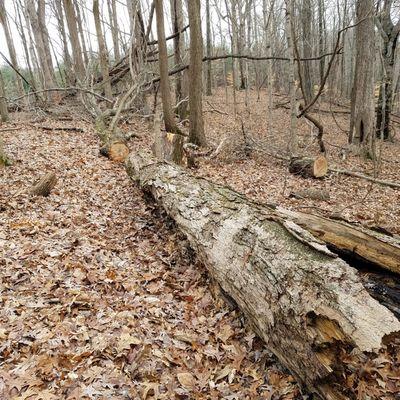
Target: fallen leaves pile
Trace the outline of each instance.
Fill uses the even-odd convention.
[[[14,162],[13,166],[0,170],[0,398],[21,400],[94,399],[300,399],[299,389],[291,376],[285,372],[252,333],[244,329],[240,314],[227,308],[221,299],[211,296],[207,274],[193,259],[189,251],[181,251],[182,238],[166,225],[162,217],[143,199],[142,195],[127,178],[122,166],[100,157],[97,139],[85,123],[79,123],[87,132],[45,131],[20,124],[20,130],[4,133],[5,149]],[[38,178],[53,170],[59,180],[48,198],[29,195],[29,189]]]

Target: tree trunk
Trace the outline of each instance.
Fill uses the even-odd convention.
[[[68,86],[72,86],[75,84],[74,79],[72,75],[72,62],[68,47],[68,43],[65,26],[64,21],[64,15],[62,3],[62,0],[55,0],[55,4],[56,16],[59,30],[62,42],[63,50],[63,59],[65,66],[65,79]]]
[[[38,53],[38,62],[40,65],[43,76],[43,87],[46,89],[55,87],[55,80],[53,66],[51,60],[51,56],[49,52],[48,39],[48,34],[42,30],[47,28],[43,22],[43,18],[45,17],[43,3],[39,2],[40,8],[36,9],[34,0],[26,0],[26,8],[29,16],[29,20],[31,25],[33,34],[35,39],[36,49]]]
[[[172,139],[174,148],[172,160],[178,164],[182,163],[183,149],[183,137],[176,124],[174,115],[172,111],[169,77],[168,72],[168,59],[165,35],[163,0],[155,0],[155,6],[157,25],[157,30],[159,53],[160,84],[163,110],[165,128],[166,132],[174,134]]]
[[[109,0],[107,2],[109,17],[112,36],[113,45],[114,53],[114,61],[117,62],[120,60],[121,56],[120,57],[119,42],[119,37],[118,22],[116,4],[115,0]]]
[[[206,53],[207,57],[211,57],[211,32],[210,9],[210,0],[206,0]],[[207,97],[212,95],[212,74],[211,61],[209,60],[207,61],[206,84],[206,93]]]
[[[0,168],[5,167],[12,165],[12,163],[11,161],[7,155],[4,150],[4,144],[2,139],[0,136]]]
[[[12,65],[15,69],[19,71],[19,68],[13,39],[10,30],[9,23],[5,6],[4,0],[0,0],[0,23],[2,24],[7,45]],[[17,88],[18,95],[21,96],[25,94],[24,90],[22,78],[15,72],[15,80]]]
[[[176,129],[176,125],[173,112],[172,111],[172,103],[170,91],[170,87],[168,71],[168,58],[166,42],[165,38],[164,17],[163,0],[155,0],[156,6],[157,31],[159,52],[160,85],[162,101],[164,122],[166,131],[175,133]]]
[[[376,127],[377,128],[378,136],[387,141],[390,137],[390,125],[393,100],[393,81],[394,57],[399,35],[384,41],[384,47],[383,52],[384,76],[381,83],[379,93],[379,94]]]
[[[212,276],[238,305],[254,330],[287,368],[312,391],[317,393],[325,399],[333,400],[355,398],[355,394],[348,391],[352,385],[351,376],[361,373],[368,360],[375,357],[370,351],[381,351],[387,341],[395,346],[394,355],[398,354],[398,345],[393,337],[400,333],[400,323],[390,310],[372,298],[363,286],[359,273],[294,222],[283,217],[274,210],[249,201],[243,196],[229,189],[189,175],[179,168],[167,163],[157,163],[139,155],[129,157],[127,165],[128,174],[138,181],[143,190],[150,193],[157,202],[175,222],[177,226],[187,237],[191,245]],[[372,384],[369,376],[364,385]]]
[[[83,29],[83,22],[88,27],[87,18],[86,20],[85,13],[87,12],[87,8],[82,8],[82,15],[80,10],[81,5],[77,2],[75,2],[75,11],[76,15],[77,27],[80,39],[80,43],[82,47],[82,54],[85,65],[88,65],[90,60],[88,54],[88,52],[86,48],[85,37]],[[89,49],[89,54],[93,54],[91,46],[91,33],[87,27],[87,34]]]
[[[291,157],[297,156],[298,151],[297,128],[297,105],[296,92],[295,69],[294,38],[292,32],[293,31],[292,26],[293,22],[292,20],[293,16],[294,6],[293,0],[285,0],[286,12],[286,22],[285,27],[290,61],[289,62],[289,90],[291,114],[290,119],[290,128],[288,142],[288,149]]]
[[[312,39],[311,35],[312,17],[312,5],[311,0],[302,0],[302,13],[301,17],[302,27],[302,36],[303,44],[302,42],[303,54],[304,58],[312,58]],[[304,101],[306,105],[310,103],[312,99],[313,95],[313,88],[314,86],[312,77],[311,62],[303,62],[303,78],[304,94],[305,98]]]
[[[74,6],[72,0],[63,0],[66,18],[69,32],[74,64],[75,68],[76,77],[82,82],[85,77],[85,69],[83,60],[82,55],[82,48],[80,43],[78,30],[77,23],[77,18],[75,13]]]
[[[108,54],[106,50],[104,38],[102,31],[100,17],[99,4],[99,0],[93,0],[93,13],[99,49],[99,60],[103,79],[102,81],[105,93],[105,95],[108,99],[112,99],[112,92],[111,85],[109,77],[109,67]]]
[[[186,70],[176,74],[175,99],[177,104],[180,104],[177,108],[177,113],[182,121],[187,118],[187,101],[182,101],[188,96],[187,79],[187,72]],[[182,0],[170,0],[171,11],[173,22],[172,24],[173,28],[173,32],[180,32],[183,28],[183,23]],[[173,39],[174,49],[174,60],[176,68],[178,68],[184,65],[183,59],[184,45],[184,37],[182,32]]]
[[[193,0],[188,3],[188,11],[190,30],[190,53],[189,76],[189,110],[190,108],[189,122],[190,126],[189,131],[189,142],[202,146],[206,146],[206,139],[204,131],[204,124],[202,108],[202,68],[203,48],[201,28],[200,0]]]
[[[383,62],[383,75],[380,87],[378,104],[376,128],[378,136],[386,140],[390,138],[390,124],[393,101],[393,90],[394,68],[395,54],[400,33],[400,19],[394,10],[395,6],[392,0],[384,0],[382,3],[378,2],[378,7],[382,7],[381,12],[378,11],[378,17],[375,19],[378,30],[383,40],[382,56]],[[397,16],[398,18],[396,23],[393,22],[392,17]]]
[[[349,142],[359,146],[363,146],[366,153],[373,154],[373,140],[375,132],[375,126],[374,122],[375,116],[374,93],[374,69],[375,49],[374,26],[373,15],[370,13],[374,6],[373,0],[358,0],[356,6],[357,21],[362,21],[356,28],[356,62],[352,93],[350,129]]]
[[[0,113],[1,121],[6,123],[9,119],[8,107],[6,99],[6,95],[4,87],[4,82],[2,73],[0,71]]]

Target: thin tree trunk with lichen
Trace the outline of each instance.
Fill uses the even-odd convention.
[[[0,71],[0,113],[1,121],[6,123],[9,119],[8,108],[4,86],[4,82],[2,73]]]
[[[349,142],[363,149],[366,154],[373,155],[373,147],[375,132],[374,70],[375,46],[373,15],[370,15],[374,5],[372,0],[358,0],[356,6],[357,21],[361,21],[356,28],[356,61],[351,103],[351,114],[349,138]]]
[[[200,0],[191,0],[188,5],[188,11],[190,30],[190,53],[189,76],[189,106],[190,110],[189,121],[190,126],[189,131],[189,142],[202,146],[206,146],[206,139],[204,131],[204,124],[202,108],[202,68],[203,48],[201,26]]]
[[[370,351],[380,352],[387,342],[395,344],[400,331],[400,323],[391,311],[372,298],[363,285],[358,272],[330,251],[320,242],[294,222],[285,218],[276,210],[252,202],[228,188],[189,175],[182,169],[171,164],[156,162],[140,154],[127,159],[127,173],[135,179],[143,190],[151,194],[157,203],[175,222],[177,226],[187,237],[191,245],[212,276],[238,305],[254,330],[287,368],[311,391],[319,394],[322,398],[332,400],[356,398],[348,389],[351,382],[348,378],[356,371],[361,371],[367,360],[374,358]]]

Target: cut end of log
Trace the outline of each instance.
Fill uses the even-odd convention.
[[[328,171],[328,165],[327,160],[324,156],[320,156],[315,159],[313,166],[314,177],[319,178],[320,178],[326,175]]]
[[[289,172],[294,174],[299,175],[305,178],[322,178],[327,174],[328,170],[328,163],[326,157],[321,155],[316,158],[307,158],[303,157],[301,158],[291,158],[289,166]]]
[[[55,173],[49,173],[45,175],[32,187],[30,192],[32,195],[39,196],[47,197],[56,184],[57,180]]]
[[[129,149],[127,145],[122,141],[116,141],[118,142],[114,142],[104,145],[100,150],[100,154],[101,154],[106,157],[113,161],[118,162],[124,162],[128,156],[129,152]]]

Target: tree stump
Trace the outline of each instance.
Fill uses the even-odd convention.
[[[319,156],[316,158],[297,157],[291,159],[289,165],[289,172],[296,175],[299,175],[305,178],[322,178],[327,174],[328,170],[328,166],[327,159],[323,156]]]
[[[30,193],[33,195],[38,196],[42,196],[47,197],[56,184],[57,180],[56,174],[52,172],[45,175],[31,188]]]

